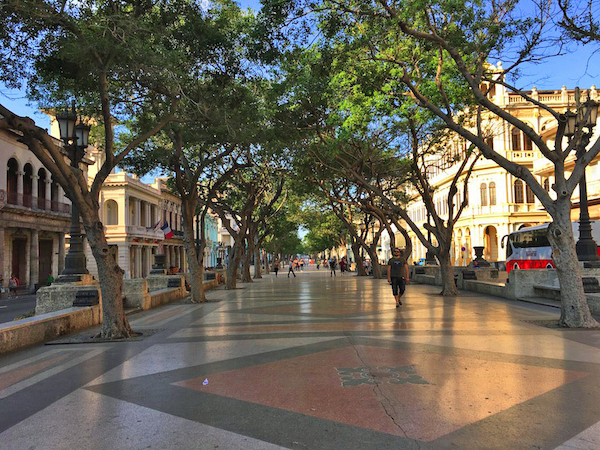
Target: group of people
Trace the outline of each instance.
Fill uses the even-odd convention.
[[[402,304],[401,298],[404,293],[409,280],[408,264],[403,256],[401,249],[397,248],[393,252],[393,257],[389,259],[387,266],[387,282],[391,285],[393,294],[396,304],[396,308],[399,308]],[[316,266],[319,271],[321,265],[329,269],[331,277],[337,276],[336,272],[338,264],[342,275],[350,268],[346,257],[342,257],[338,262],[337,258],[334,256],[328,259],[317,260]],[[296,276],[294,269],[303,271],[304,262],[302,258],[290,259],[288,274],[288,279],[291,273],[295,278]],[[280,262],[277,258],[274,262],[273,267],[276,277],[280,268]]]

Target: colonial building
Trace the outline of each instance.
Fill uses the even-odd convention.
[[[18,278],[21,285],[33,292],[36,284],[45,284],[51,274],[55,279],[64,267],[65,249],[65,236],[70,226],[70,202],[64,195],[62,188],[53,180],[49,172],[26,146],[17,141],[18,135],[9,131],[1,131],[0,136],[0,164],[6,169],[0,172],[0,277],[5,288],[12,273]],[[82,164],[82,168],[87,168],[86,164]]]
[[[484,257],[490,261],[502,261],[506,257],[499,244],[502,237],[522,227],[550,221],[550,218],[532,192],[521,180],[511,175],[492,161],[482,158],[475,165],[468,183],[468,205],[455,226],[452,256],[455,265],[466,265],[472,260],[474,246],[485,246]],[[553,166],[539,151],[527,136],[509,124],[498,121],[492,126],[493,133],[488,141],[501,155],[532,170],[544,188],[551,193],[554,173]],[[497,85],[489,94],[495,103],[527,123],[551,145],[557,130],[557,122],[548,112]],[[446,154],[427,173],[429,181],[435,189],[434,200],[438,212],[443,216],[448,213],[445,199],[467,145],[464,141],[458,139],[448,143],[454,149],[449,158]],[[534,88],[529,95],[559,111],[564,111],[575,104],[574,91],[564,88],[556,91],[538,91]],[[593,218],[600,218],[600,170],[596,160],[588,169],[588,195],[596,206],[592,210]],[[410,218],[416,223],[421,224],[428,222],[427,212],[421,199],[416,197],[409,207]],[[409,230],[413,245],[413,261],[425,257],[426,250],[413,232]],[[593,85],[588,94],[595,99],[599,96]],[[576,191],[573,200],[577,206],[580,194]],[[579,211],[574,211],[573,219],[577,220]],[[567,163],[574,164],[574,154]],[[583,98],[587,97],[588,91],[582,91]],[[597,137],[600,130],[594,130]]]

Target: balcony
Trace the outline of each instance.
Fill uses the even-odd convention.
[[[130,225],[125,227],[126,234],[134,236],[148,239],[159,240],[164,240],[164,233],[162,230],[151,227],[132,225]]]
[[[70,204],[47,200],[43,198],[34,197],[30,195],[13,192],[7,192],[4,190],[0,190],[0,200],[4,200],[8,205],[12,205],[34,211],[39,211],[51,213],[66,214],[70,214],[71,210],[71,206]]]
[[[477,205],[471,207],[471,214],[475,216],[488,215],[509,214],[513,213],[532,212],[540,212],[537,208],[535,203],[525,203],[521,204],[515,203],[511,203],[507,204],[488,206],[483,206]]]

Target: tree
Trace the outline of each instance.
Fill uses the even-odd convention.
[[[72,170],[66,160],[62,147],[44,130],[36,126],[31,119],[17,116],[5,107],[0,105],[0,127],[17,130],[22,135],[21,139],[50,172],[78,210],[97,265],[102,295],[103,324],[100,336],[104,338],[123,338],[131,336],[131,330],[123,311],[123,272],[110,253],[99,214],[99,194],[103,183],[112,170],[134,149],[156,134],[172,120],[179,101],[179,91],[170,82],[176,75],[180,54],[170,49],[170,39],[186,14],[192,14],[196,11],[186,2],[171,3],[168,8],[160,4],[129,2],[114,3],[92,2],[72,4],[67,8],[62,4],[33,0],[28,2],[6,1],[0,11],[0,21],[9,32],[0,33],[0,44],[2,81],[16,87],[23,78],[28,82],[28,97],[54,110],[68,98],[78,97],[78,105],[84,116],[100,124],[102,138],[96,144],[102,148],[104,161],[90,186],[82,170]],[[135,135],[116,135],[115,127],[128,121],[151,103],[156,112],[155,119]]]
[[[430,112],[441,119],[448,129],[456,133],[476,147],[483,155],[526,183],[553,219],[548,231],[561,290],[561,325],[569,327],[593,327],[598,325],[591,315],[586,301],[580,267],[577,258],[570,217],[572,194],[587,166],[600,152],[600,138],[590,143],[591,134],[586,126],[587,118],[581,116],[572,139],[565,138],[567,120],[563,112],[552,108],[507,81],[524,63],[538,61],[548,55],[548,43],[552,38],[546,29],[550,18],[543,2],[535,19],[517,17],[512,0],[495,2],[491,5],[481,2],[429,1],[414,3],[379,0],[370,4],[349,0],[324,4],[331,33],[363,43],[364,55],[371,60],[394,67],[398,86],[405,86],[395,96],[414,99],[414,105]],[[508,158],[487,141],[486,125],[495,123],[515,127],[531,140],[543,157],[553,163],[555,171],[554,198],[547,192],[528,168]],[[554,144],[545,141],[535,129],[508,111],[496,105],[491,94],[494,88],[511,89],[527,102],[538,107],[558,124]],[[471,95],[476,106],[466,110],[453,104],[448,93],[458,89],[465,90]],[[510,61],[507,68],[493,67],[487,62],[501,55]],[[579,147],[580,152],[572,170],[567,171],[565,161]],[[577,95],[576,107],[583,101]],[[366,30],[357,37],[357,30]]]

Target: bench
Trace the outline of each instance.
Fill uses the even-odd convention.
[[[170,278],[168,281],[167,287],[170,288],[177,288],[181,287],[181,279],[179,278]]]
[[[204,272],[204,279],[207,280],[215,280],[216,278],[216,273],[214,272]]]
[[[425,275],[426,273],[425,268],[423,267],[416,267],[415,270],[415,275]]]
[[[94,306],[99,304],[99,295],[98,290],[94,289],[90,289],[86,290],[80,290],[76,293],[74,302],[73,303],[73,307],[83,307]]]
[[[476,272],[472,270],[467,270],[463,271],[463,280],[477,280]]]

